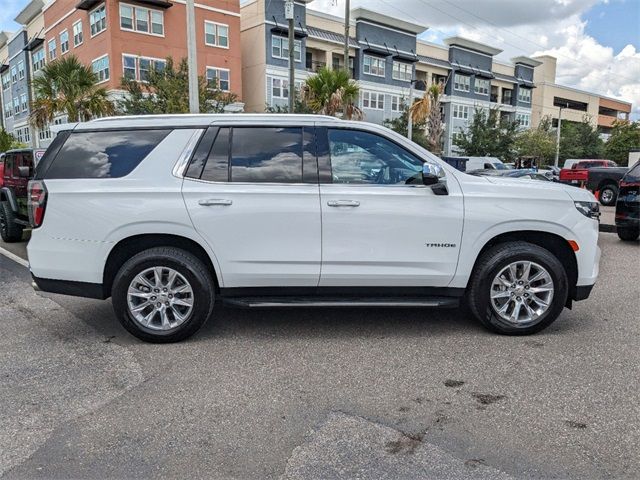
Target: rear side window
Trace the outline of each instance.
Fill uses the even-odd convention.
[[[231,157],[231,182],[259,183],[302,183],[302,163],[303,153],[302,128],[248,128],[241,127],[233,129]]]
[[[640,182],[640,163],[637,163],[625,176],[624,181],[629,182]]]
[[[101,178],[116,178],[123,177],[131,173],[150,152],[171,132],[167,129],[161,130],[139,130],[88,132],[72,132],[49,167],[46,173],[46,179]]]

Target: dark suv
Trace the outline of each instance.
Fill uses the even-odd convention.
[[[619,192],[616,205],[615,221],[618,235],[621,240],[629,241],[633,241],[638,239],[640,235],[640,162],[639,160],[620,181],[619,186]]]
[[[33,176],[35,165],[34,158],[40,158],[42,150],[24,149],[8,150],[1,161],[3,162],[2,175],[0,194],[0,236],[4,242],[16,242],[22,239],[23,229],[29,225],[27,202],[28,182]]]

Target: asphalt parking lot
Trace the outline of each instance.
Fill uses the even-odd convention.
[[[640,373],[640,243],[621,243],[615,234],[601,233],[601,277],[589,300],[578,303],[547,330],[530,338],[493,336],[459,311],[411,310],[280,310],[256,311],[217,309],[214,318],[195,337],[184,343],[163,346],[140,343],[119,326],[108,303],[53,295],[41,296],[32,291],[27,269],[0,254],[0,353],[0,475],[4,478],[372,478],[638,478],[640,474]],[[23,257],[23,245],[13,247],[13,252]]]

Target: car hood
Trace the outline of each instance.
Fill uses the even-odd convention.
[[[494,176],[485,176],[488,182],[498,185],[502,185],[506,187],[519,187],[524,190],[526,189],[528,194],[538,197],[552,192],[563,192],[574,201],[596,202],[595,196],[588,190],[555,182],[529,179],[509,178]]]

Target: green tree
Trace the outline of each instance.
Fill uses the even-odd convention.
[[[17,139],[3,128],[0,131],[0,152],[4,152],[11,149],[23,147],[24,145],[17,141]]]
[[[564,160],[569,158],[582,159],[602,158],[604,151],[604,143],[595,127],[591,126],[590,117],[585,115],[581,122],[563,121],[561,129],[560,152],[559,159]]]
[[[183,58],[177,65],[170,56],[166,61],[164,68],[160,69],[150,68],[147,82],[140,82],[122,77],[121,84],[126,93],[123,99],[118,102],[118,110],[123,114],[141,115],[150,114],[170,114],[189,113],[189,105],[188,66],[187,59]],[[207,81],[204,77],[200,76],[198,80],[199,91],[200,113],[220,113],[224,112],[224,107],[237,100],[237,95],[220,89],[217,83]]]
[[[487,112],[481,108],[477,108],[475,112],[471,123],[454,136],[453,142],[461,151],[463,155],[472,156],[494,156],[506,161],[512,161],[515,157],[514,143],[518,132],[518,123],[507,118],[501,118],[499,109],[491,109]]]
[[[359,93],[359,87],[356,81],[351,79],[348,71],[341,69],[330,69],[323,66],[318,72],[307,79],[303,88],[303,100],[313,112],[326,115],[335,116],[341,112],[344,118],[360,120],[364,117],[363,113],[357,105],[357,101]]]
[[[403,103],[401,107],[401,113],[398,117],[384,121],[384,126],[406,137],[408,134],[408,123],[409,109],[407,104]],[[412,141],[429,150],[429,142],[426,133],[426,123],[423,119],[422,121],[414,121],[412,132]]]
[[[633,148],[640,148],[640,121],[631,122],[618,120],[613,123],[611,135],[605,144],[604,149],[606,158],[617,162],[622,165],[627,163],[629,151]]]
[[[551,123],[549,117],[544,117],[536,129],[529,129],[522,131],[518,134],[514,145],[517,154],[521,157],[529,156],[534,157],[542,161],[538,165],[552,164],[555,158],[556,144],[556,134],[550,130]]]
[[[86,121],[95,116],[101,116],[113,114],[114,106],[109,99],[106,89],[97,85],[98,78],[91,68],[83,64],[74,55],[67,55],[62,58],[49,63],[41,70],[41,74],[35,77],[31,82],[35,98],[32,104],[30,119],[31,123],[40,128],[53,121],[56,115],[66,114],[69,122]]]

